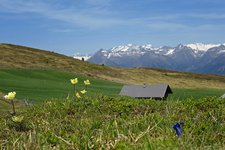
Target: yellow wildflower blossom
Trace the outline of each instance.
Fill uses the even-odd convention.
[[[80,94],[77,92],[76,95],[77,98],[81,98]]]
[[[4,98],[9,100],[13,100],[15,98],[16,94],[15,90],[14,92],[9,92],[8,95],[5,95]]]
[[[78,83],[78,79],[76,78],[74,79],[70,79],[71,83],[75,85],[76,84]]]
[[[24,117],[22,116],[13,116],[12,119],[13,122],[17,123],[21,123]]]
[[[89,80],[85,80],[84,83],[86,85],[90,85],[90,81]]]
[[[85,89],[79,92],[83,93],[81,94],[85,94],[87,91]]]

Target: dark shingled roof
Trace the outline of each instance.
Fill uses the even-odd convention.
[[[120,95],[133,97],[136,98],[165,98],[167,93],[168,94],[172,93],[172,91],[169,85],[162,84],[159,84],[155,85],[124,85],[120,93]]]

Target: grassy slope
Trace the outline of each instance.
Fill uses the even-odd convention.
[[[205,98],[196,100],[190,99],[183,101],[166,101],[144,100],[137,100],[126,98],[115,98],[102,96],[82,99],[78,101],[71,101],[65,100],[49,102],[29,108],[25,111],[17,113],[24,116],[24,120],[21,124],[13,123],[10,116],[8,115],[0,119],[0,147],[7,149],[96,149],[171,149],[225,149],[225,100],[213,98]],[[184,121],[183,130],[183,134],[180,138],[176,137],[175,131],[171,127],[177,122]]]
[[[225,90],[213,89],[192,89],[178,88],[174,88],[173,90],[173,94],[169,96],[169,100],[170,99],[174,100],[172,99],[185,100],[187,98],[192,98],[196,99],[210,96],[214,96],[218,97],[222,96],[225,91]]]
[[[68,95],[71,96],[73,95],[73,88],[70,82],[70,79],[77,77],[79,81],[77,85],[77,90],[81,90],[84,88],[83,83],[84,80],[88,79],[92,82],[88,90],[88,95],[95,95],[96,93],[100,94],[111,95],[118,95],[119,92],[122,86],[122,84],[115,83],[108,81],[101,80],[90,77],[86,77],[82,75],[72,73],[53,70],[44,69],[2,69],[0,72],[0,91],[6,93],[10,91],[17,91],[17,98],[21,99],[25,99],[36,100],[35,102],[42,101],[47,99],[56,98],[66,98]]]
[[[64,70],[77,73],[113,81],[124,83],[141,84],[146,83],[150,84],[155,83],[164,83],[168,84],[173,88],[206,88],[225,89],[225,76],[208,75],[188,73],[174,71],[170,71],[157,69],[148,69],[142,68],[128,69],[116,68],[98,65],[91,64],[87,62],[83,62],[69,57],[51,52],[20,46],[5,44],[0,44],[0,64],[1,68],[50,68]]]
[[[42,101],[47,99],[56,98],[65,98],[69,95],[72,96],[73,88],[69,80],[76,77],[80,80],[79,81],[77,87],[78,90],[82,90],[83,86],[83,80],[89,79],[92,83],[89,88],[88,95],[92,95],[101,94],[105,95],[118,96],[122,86],[122,84],[112,82],[105,80],[101,80],[90,77],[86,77],[82,75],[72,73],[46,69],[0,69],[0,91],[6,93],[10,91],[17,91],[17,98],[22,99],[26,99],[35,100],[35,102]],[[169,97],[174,98],[178,98],[183,99],[188,97],[199,98],[207,96],[221,96],[225,90],[213,89],[185,89],[173,88],[173,94]]]

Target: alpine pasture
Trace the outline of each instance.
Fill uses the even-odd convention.
[[[219,98],[225,91],[225,76],[220,76],[188,73],[156,69],[136,68],[130,69],[116,68],[92,64],[54,53],[21,46],[6,44],[0,45],[1,56],[0,63],[0,109],[1,114],[0,121],[0,148],[3,149],[225,149],[225,99]],[[118,96],[121,88],[124,84],[143,84],[166,83],[171,86],[173,93],[166,101],[154,100],[150,99],[146,100]],[[90,80],[90,84],[86,93],[79,98],[77,98],[70,80],[75,78],[79,79],[76,85],[76,92],[82,91],[85,87],[83,80]],[[15,98],[8,100],[6,98],[7,92],[16,92]],[[179,127],[179,136],[173,128],[175,124],[181,122],[185,123]],[[12,109],[11,100],[15,103],[16,110],[16,114],[11,114]],[[28,100],[32,105],[24,106],[24,100]]]

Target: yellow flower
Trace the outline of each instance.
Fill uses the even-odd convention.
[[[73,84],[77,84],[78,83],[78,79],[76,78],[74,79],[70,79],[71,83]]]
[[[51,101],[47,101],[46,104],[47,106],[51,106],[55,105],[55,103]]]
[[[84,83],[86,85],[90,85],[90,81],[89,80],[85,80]]]
[[[76,95],[77,98],[81,98],[80,94],[77,92]]]
[[[13,116],[12,119],[13,122],[17,123],[21,123],[24,117],[22,116]]]
[[[85,89],[79,92],[83,93],[81,94],[85,94],[87,91]]]
[[[5,95],[4,98],[9,100],[13,100],[15,98],[16,94],[15,90],[14,92],[9,92],[8,95]]]

